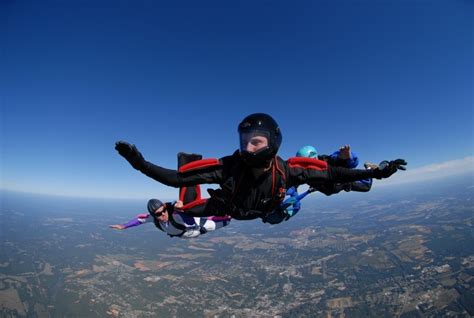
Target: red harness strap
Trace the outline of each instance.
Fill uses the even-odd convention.
[[[276,200],[277,202],[281,202],[284,198],[286,193],[286,177],[285,170],[280,166],[279,161],[279,157],[275,155],[274,161],[272,175],[273,173],[273,178],[272,183],[273,181],[272,190],[272,194]],[[282,181],[278,190],[278,193],[275,197],[276,177],[277,174],[280,175]]]
[[[207,199],[200,199],[191,202],[183,206],[181,209],[185,211],[199,205],[205,204],[207,201]]]
[[[179,200],[183,202],[185,202],[186,195],[188,188],[189,187],[182,187],[180,190]],[[195,186],[194,186],[196,193],[196,197],[192,201],[201,199],[201,190],[199,185]]]
[[[292,157],[287,160],[288,166],[291,168],[295,168],[312,169],[316,170],[323,171],[327,170],[328,166],[327,162],[317,159],[302,157]]]
[[[191,162],[184,165],[179,168],[179,172],[181,173],[195,170],[208,168],[214,166],[218,166],[221,164],[219,160],[214,158],[210,159],[204,159]]]
[[[180,190],[179,200],[183,202],[184,202],[184,198],[187,191],[187,187],[182,187]]]
[[[279,162],[279,158],[280,157],[276,156],[274,161],[275,161],[276,168],[280,175],[282,177],[284,182],[286,182],[286,175],[285,171],[281,166]]]

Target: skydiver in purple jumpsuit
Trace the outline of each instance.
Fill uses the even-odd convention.
[[[110,228],[121,230],[127,229],[131,227],[135,227],[147,223],[153,223],[161,230],[169,235],[170,237],[195,238],[210,231],[213,231],[228,225],[232,219],[228,216],[214,216],[197,218],[199,217],[192,217],[182,212],[174,211],[174,208],[180,208],[184,204],[180,201],[177,201],[176,204],[167,203],[163,204],[160,200],[152,199],[148,203],[148,214],[141,214],[124,224],[110,225]]]

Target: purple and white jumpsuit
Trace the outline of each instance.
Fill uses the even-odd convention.
[[[231,216],[221,216],[199,217],[192,217],[180,212],[173,212],[173,218],[176,223],[184,226],[184,230],[176,228],[171,222],[159,222],[162,230],[171,236],[178,236],[182,238],[195,238],[204,233],[218,229],[228,225],[231,220]],[[153,223],[153,218],[148,214],[141,214],[124,224],[123,225],[125,229],[148,223]]]

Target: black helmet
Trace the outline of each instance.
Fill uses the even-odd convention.
[[[150,215],[154,216],[156,210],[160,208],[163,204],[160,200],[156,199],[150,199],[148,202],[147,207],[148,211],[150,214]]]
[[[257,166],[265,164],[274,157],[277,153],[282,141],[282,135],[277,123],[270,115],[262,113],[256,113],[248,116],[239,124],[238,129],[240,141],[240,152],[243,159],[248,165]],[[268,146],[262,149],[260,149],[254,152],[249,152],[247,149],[247,145],[251,138],[256,136],[262,136],[267,138],[268,142]]]

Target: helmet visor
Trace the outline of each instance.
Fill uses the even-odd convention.
[[[242,132],[240,135],[240,151],[245,152],[254,153],[261,150],[269,148],[270,135],[267,131],[259,130],[252,130],[250,131]]]

